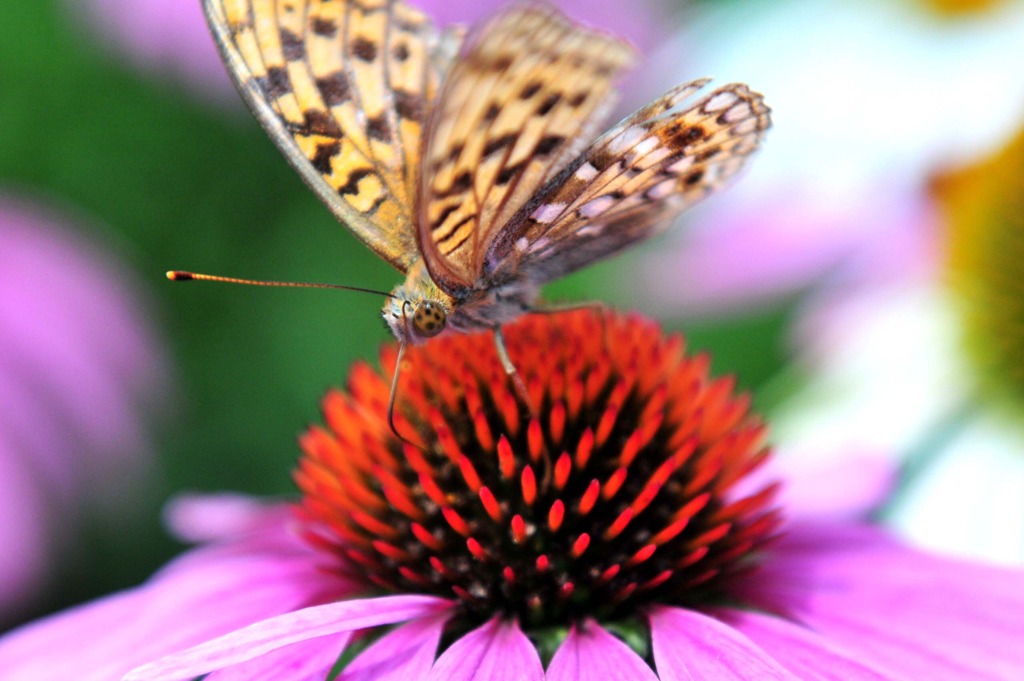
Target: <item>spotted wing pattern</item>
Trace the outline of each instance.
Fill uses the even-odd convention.
[[[423,171],[417,205],[420,247],[433,280],[451,294],[477,285],[487,247],[496,234],[537,191],[593,140],[598,125],[613,101],[612,78],[633,60],[632,50],[614,37],[573,24],[555,10],[543,5],[517,5],[498,14],[467,39],[469,46],[453,64],[428,122]]]
[[[437,35],[426,16],[397,0],[203,0],[207,18],[230,71],[251,109],[286,157],[331,211],[380,256],[404,272],[417,256],[412,210],[423,125],[446,65]]]
[[[708,82],[707,78],[678,86],[654,102],[632,114],[600,138],[541,191],[539,200],[526,205],[494,242],[488,253],[484,278],[493,285],[514,277],[526,277],[537,284],[554,279],[649,237],[668,227],[677,214],[725,184],[744,164],[770,125],[770,113],[761,96],[742,84],[729,84],[696,98]]]

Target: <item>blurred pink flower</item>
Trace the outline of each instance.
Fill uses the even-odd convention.
[[[162,76],[176,79],[223,104],[238,106],[237,94],[222,63],[203,16],[200,0],[72,0],[66,3],[69,12],[77,19],[87,24],[99,38],[103,46],[128,56],[133,65]]]
[[[127,272],[93,244],[68,230],[66,220],[26,202],[0,196],[0,471],[0,543],[4,548],[0,563],[0,621],[9,618],[47,582],[51,557],[72,540],[75,520],[89,505],[94,510],[123,502],[148,468],[144,416],[165,392],[159,344],[153,338]]]
[[[630,41],[641,50],[650,49],[666,36],[662,6],[657,0],[644,0],[629,3],[615,2],[594,2],[586,0],[553,0],[549,3],[559,8],[571,18],[611,32]],[[410,4],[420,8],[432,17],[438,26],[454,24],[472,25],[503,7],[513,3],[508,0],[486,0],[481,2],[433,0],[409,0]]]
[[[909,3],[796,0],[784,3],[704,3],[652,59],[645,72],[653,90],[692,74],[713,76],[719,81],[741,80],[762,93],[774,111],[772,127],[748,172],[731,188],[687,214],[688,230],[675,230],[643,264],[630,279],[640,290],[639,299],[651,309],[683,315],[721,315],[745,310],[798,293],[822,279],[850,280],[880,267],[891,276],[894,264],[928,237],[930,215],[923,193],[929,176],[937,166],[976,157],[1011,135],[1024,108],[1024,83],[1005,63],[1024,41],[1024,4],[998,2],[989,10],[955,19],[937,17]],[[677,66],[680,53],[687,56],[683,70]],[[951,93],[965,93],[952,103]]]
[[[128,55],[136,65],[152,72],[177,78],[222,102],[231,105],[238,104],[238,98],[218,54],[204,19],[200,0],[75,0],[67,3],[69,10],[92,28],[104,44]],[[654,0],[636,3],[596,3],[579,0],[560,0],[553,2],[573,18],[615,32],[642,48],[649,48],[664,34]],[[429,0],[412,0],[408,3],[429,14],[439,27],[454,23],[471,24],[507,4],[507,0],[485,0],[481,2]]]
[[[922,196],[877,196],[856,206],[827,200],[774,198],[748,210],[735,210],[720,202],[702,214],[699,228],[681,237],[680,247],[664,248],[644,255],[642,304],[664,316],[727,315],[777,302],[780,297],[806,290],[811,282],[833,286],[845,286],[918,276],[934,267],[935,216]]]
[[[910,3],[795,0],[785,3],[709,4],[654,61],[661,66],[650,71],[669,82],[680,75],[672,66],[679,51],[689,49],[687,70],[750,82],[774,109],[774,126],[746,176],[723,195],[692,211],[689,230],[677,230],[634,271],[639,301],[661,315],[731,315],[788,298],[797,299],[794,365],[775,386],[795,388],[771,418],[780,455],[805,461],[843,456],[850,451],[883,453],[911,469],[885,518],[905,537],[933,549],[1018,564],[1024,559],[1024,433],[1020,416],[978,394],[978,372],[969,366],[962,321],[948,289],[944,216],[928,194],[933,172],[979,158],[1003,144],[1019,127],[1024,108],[1024,82],[1006,64],[1024,43],[1024,4],[992,3],[969,15],[940,17]],[[1005,192],[1017,195],[1018,167],[1010,172]],[[996,208],[991,214],[1020,215],[1017,206]],[[1008,236],[1005,251],[1020,247]]]
[[[916,542],[932,548],[1014,564],[1024,561],[1024,426],[1020,400],[1020,337],[1018,252],[1024,245],[1019,179],[1024,155],[1024,131],[991,158],[936,178],[933,204],[921,221],[930,233],[913,248],[893,250],[893,267],[869,269],[844,286],[830,285],[810,296],[801,310],[796,336],[808,380],[775,414],[776,434],[791,446],[819,453],[832,451],[837,441],[902,457],[907,465],[901,492],[887,510],[887,521]],[[889,251],[887,240],[877,250]]]

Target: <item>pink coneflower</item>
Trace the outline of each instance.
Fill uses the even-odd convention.
[[[131,273],[98,243],[87,240],[67,216],[23,198],[0,193],[0,548],[0,626],[11,624],[48,588],[61,560],[72,554],[82,519],[105,509],[119,514],[141,489],[151,466],[146,423],[167,392],[162,356]]]
[[[506,377],[486,335],[442,337],[408,353],[398,393],[397,438],[387,425],[388,378],[363,365],[355,367],[346,392],[330,392],[324,402],[326,426],[308,429],[296,478],[304,498],[291,510],[237,499],[180,506],[171,517],[193,537],[216,540],[169,565],[148,584],[16,632],[0,643],[0,666],[18,678],[135,679],[326,679],[358,680],[583,679],[1012,679],[1024,674],[1024,580],[1019,573],[924,556],[853,520],[782,521],[772,502],[777,486],[764,480],[763,426],[728,379],[709,379],[707,357],[686,355],[680,337],[663,337],[655,324],[636,317],[580,312],[525,318],[507,329],[510,353],[526,384],[533,414]],[[849,507],[845,478],[834,482],[834,505]],[[382,354],[382,366],[392,367],[396,351],[389,345]]]

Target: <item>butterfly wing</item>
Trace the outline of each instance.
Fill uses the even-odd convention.
[[[425,16],[398,0],[204,0],[205,14],[233,79],[254,114],[296,170],[336,217],[385,260],[404,272],[417,256],[412,209],[422,127],[445,67],[437,34]]]
[[[770,113],[761,96],[742,84],[730,84],[698,97],[708,80],[704,79],[679,86],[630,116],[601,137],[537,194],[539,198],[523,206],[488,250],[485,278],[493,284],[522,276],[538,284],[557,278],[645,239],[670,226],[675,216],[708,194],[722,187],[744,164],[770,125]]]
[[[433,280],[452,295],[478,284],[488,244],[519,208],[590,142],[613,99],[611,80],[633,60],[632,49],[613,37],[575,25],[554,9],[543,5],[519,5],[499,13],[467,39],[468,47],[452,65],[428,122],[422,174],[417,199],[417,232],[421,251]]]

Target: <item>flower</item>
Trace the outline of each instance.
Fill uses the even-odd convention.
[[[141,484],[149,464],[145,418],[164,394],[162,351],[131,288],[129,273],[96,245],[71,232],[68,219],[21,199],[0,195],[0,410],[0,545],[5,546],[0,563],[0,623],[9,623],[49,583],[56,560],[73,545],[76,519],[105,505],[112,511],[123,511],[131,483]]]
[[[340,667],[339,679],[520,680],[747,678],[898,679],[1018,678],[1024,669],[1024,653],[1016,643],[1024,632],[1024,583],[1019,572],[933,557],[906,548],[859,518],[878,499],[885,475],[861,476],[861,485],[831,480],[836,513],[824,519],[801,518],[799,476],[779,495],[791,502],[791,519],[782,527],[761,425],[728,380],[708,378],[706,356],[686,357],[680,337],[663,337],[653,323],[634,316],[583,311],[525,318],[505,329],[511,357],[524,378],[528,401],[517,395],[486,334],[442,336],[408,352],[400,370],[394,434],[387,420],[388,378],[361,364],[352,371],[347,392],[333,391],[324,399],[326,427],[312,426],[301,438],[304,455],[296,472],[302,503],[265,505],[239,498],[181,501],[170,513],[172,524],[208,542],[169,565],[145,585],[24,628],[0,640],[0,666],[16,678],[141,679],[321,679]],[[397,352],[389,345],[382,353],[383,365],[392,368]],[[822,478],[817,476],[812,496],[820,506]]]

